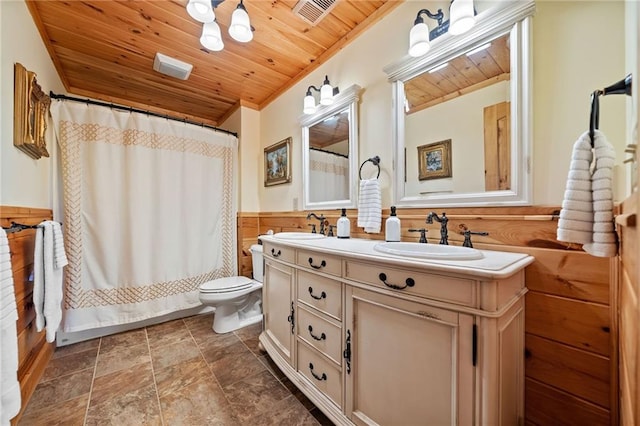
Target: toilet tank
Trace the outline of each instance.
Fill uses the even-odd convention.
[[[259,282],[263,282],[264,263],[263,262],[263,245],[255,244],[250,247],[250,249],[252,256],[253,278]]]

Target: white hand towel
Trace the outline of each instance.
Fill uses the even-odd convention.
[[[358,227],[363,227],[365,232],[370,233],[379,233],[381,228],[381,192],[379,182],[377,178],[360,180],[359,200],[357,224]]]
[[[43,248],[44,280],[45,287],[43,312],[45,317],[46,335],[46,341],[53,342],[62,318],[62,311],[61,306],[63,293],[62,289],[63,283],[63,269],[56,266],[54,227],[60,225],[51,221],[45,221],[40,225],[44,227]],[[58,257],[66,262],[66,256],[62,245],[57,249],[62,251]],[[60,233],[60,240],[62,238]]]
[[[613,257],[617,252],[616,238],[613,221],[613,211],[612,171],[615,161],[615,152],[602,132],[596,130],[594,137],[594,148],[591,147],[591,139],[588,132],[583,133],[573,147],[572,158],[557,231],[557,237],[558,241],[573,242],[583,244],[583,248],[586,252],[598,257]],[[591,168],[594,161],[593,174]]]
[[[617,246],[615,230],[613,220],[613,195],[612,186],[613,168],[615,161],[615,151],[602,132],[596,130],[594,145],[594,151],[595,165],[591,181],[592,182],[594,205],[594,223],[592,241],[583,245],[583,249],[588,253],[600,257],[612,257],[616,255],[617,251]],[[597,216],[606,220],[595,220],[596,215]]]
[[[34,279],[33,288],[33,299],[35,315],[36,331],[41,332],[44,328],[45,324],[44,309],[45,283],[44,268],[43,253],[44,249],[43,242],[43,237],[44,231],[43,227],[36,228],[34,255],[34,266],[33,275]]]
[[[574,144],[571,163],[558,224],[557,237],[559,241],[571,242],[583,244],[591,242],[592,236],[593,212],[590,165],[592,157],[591,143],[589,133],[585,132]]]
[[[12,273],[7,235],[4,229],[0,228],[0,266],[0,283],[2,290],[3,303],[0,315],[0,426],[10,425],[10,420],[20,412],[21,404],[20,385],[17,378],[18,362],[18,350],[16,322],[18,318],[15,299],[15,292]]]

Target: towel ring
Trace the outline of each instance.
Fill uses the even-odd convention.
[[[625,94],[630,96],[632,91],[632,75],[630,74],[624,78],[617,82],[600,90],[600,89],[594,91],[591,96],[591,105],[590,120],[589,133],[592,149],[594,146],[595,134],[595,130],[599,128],[599,97],[614,94]]]
[[[362,179],[361,171],[366,162],[372,162],[374,166],[377,166],[378,170],[377,177],[375,178],[379,178],[380,174],[380,165],[379,167],[380,161],[380,157],[376,155],[377,156],[375,156],[364,161],[361,165],[359,169],[359,177],[361,181]]]

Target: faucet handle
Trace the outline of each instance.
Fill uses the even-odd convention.
[[[428,243],[426,236],[426,233],[428,230],[424,228],[420,228],[422,229],[410,229],[407,231],[412,232],[420,232],[420,236],[419,243]]]
[[[464,247],[474,248],[473,247],[471,240],[471,235],[489,236],[489,232],[479,231],[472,231],[467,229],[461,232],[464,236],[463,248]]]
[[[334,236],[334,232],[333,232],[336,225],[330,224],[329,225],[329,230],[327,235],[328,237],[332,237]]]
[[[312,227],[311,232],[311,233],[315,233],[313,234],[317,233],[316,228],[316,224],[308,224],[310,225],[307,225]]]

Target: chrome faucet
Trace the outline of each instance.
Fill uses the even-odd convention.
[[[307,220],[310,220],[312,217],[320,221],[320,228],[319,233],[323,235],[325,235],[325,224],[329,222],[326,219],[322,214],[319,216],[312,212],[307,215]]]
[[[448,228],[447,230],[448,219],[444,211],[440,217],[434,212],[430,212],[426,219],[426,224],[433,224],[434,219],[441,224],[441,228],[440,232],[441,234],[441,238],[439,244],[448,245]]]

